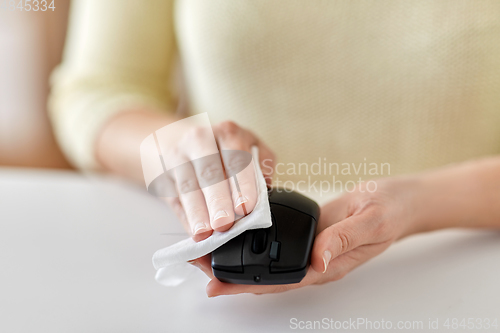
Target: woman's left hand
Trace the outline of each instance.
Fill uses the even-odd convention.
[[[381,179],[377,183],[377,188],[374,192],[370,183],[372,193],[362,184],[354,192],[346,194],[322,207],[315,240],[311,256],[311,267],[302,281],[296,284],[280,285],[240,285],[221,282],[213,276],[210,265],[210,255],[198,259],[192,263],[201,268],[211,279],[207,287],[207,293],[209,297],[245,293],[261,294],[282,292],[312,284],[319,284],[340,279],[353,269],[384,251],[397,239],[418,231],[415,221],[412,203],[415,194],[414,187],[416,181],[412,178],[402,178]]]

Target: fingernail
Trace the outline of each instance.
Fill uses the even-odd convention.
[[[325,252],[324,250],[323,257],[324,265],[324,269],[323,273],[325,273],[327,271],[328,265],[331,259],[332,255],[330,251],[326,250]]]
[[[215,221],[221,218],[227,217],[229,216],[227,212],[224,210],[219,210],[215,215],[213,219],[213,221]]]
[[[194,227],[194,233],[195,235],[200,233],[200,232],[205,230],[206,228],[205,224],[201,222],[197,223]]]
[[[245,196],[241,195],[237,198],[237,199],[235,203],[236,204],[235,206],[236,208],[245,203],[249,201],[248,200]]]
[[[194,260],[190,261],[188,261],[188,263],[196,267],[201,268],[198,262]]]
[[[207,293],[208,298],[213,298],[219,296],[218,294],[215,294],[211,292],[207,292],[206,295]]]

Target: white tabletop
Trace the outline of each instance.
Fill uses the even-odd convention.
[[[183,231],[167,207],[141,189],[115,179],[84,176],[70,172],[0,169],[0,332],[264,332],[297,331],[309,321],[320,321],[324,326],[327,321],[356,322],[361,317],[375,325],[391,321],[394,332],[400,320],[406,325],[421,321],[424,328],[404,331],[445,331],[446,319],[450,319],[450,332],[494,332],[500,329],[477,330],[460,327],[452,329],[452,319],[479,318],[484,325],[484,318],[500,320],[500,233],[483,231],[446,231],[411,237],[394,245],[381,255],[352,272],[340,281],[274,295],[241,295],[208,299],[204,291],[208,279],[201,272],[191,280],[175,288],[163,287],[155,282],[151,258],[154,251],[185,237],[174,234]],[[383,331],[361,324],[352,331],[365,332]],[[439,330],[429,329],[429,320],[434,322],[438,319]]]

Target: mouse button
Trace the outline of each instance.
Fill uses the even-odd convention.
[[[242,254],[245,237],[245,232],[224,244],[212,252],[212,268],[218,270],[230,272],[243,273]]]
[[[271,244],[269,255],[269,257],[273,260],[279,260],[280,244],[280,243],[276,241],[272,241]]]
[[[252,252],[259,254],[265,251],[265,250],[267,246],[267,233],[265,230],[261,229],[256,231],[253,236],[252,247]]]
[[[269,227],[269,228],[250,230],[245,233],[248,233],[244,243],[242,254],[242,261],[244,268],[252,266],[255,267],[268,267],[270,260],[268,256],[267,251],[269,248],[269,244],[271,239],[269,234],[273,227]],[[261,232],[266,233],[266,241],[264,244],[264,250],[260,253],[254,253],[253,248],[255,235]],[[262,236],[257,236],[258,239]]]
[[[307,197],[299,193],[291,191],[286,190],[282,188],[273,188],[273,189],[269,197],[270,204],[280,205],[292,208],[298,211],[306,214],[312,216],[316,220],[318,220],[320,210],[318,204],[314,201]]]
[[[316,221],[308,215],[300,213],[289,208],[287,212],[280,212],[280,217],[276,213],[277,227],[277,239],[280,243],[279,260],[270,262],[270,272],[274,273],[294,271],[302,269],[307,266],[308,261],[313,243],[316,224]]]

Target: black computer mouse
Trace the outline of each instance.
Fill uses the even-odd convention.
[[[269,285],[299,283],[306,274],[309,264],[319,213],[319,207],[316,202],[298,193],[279,188],[269,189],[269,198],[272,220],[272,226],[268,228],[248,230],[213,251],[211,264],[214,276],[224,282],[239,284],[254,284]]]

